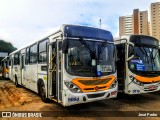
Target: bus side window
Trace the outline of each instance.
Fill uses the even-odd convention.
[[[48,40],[49,39],[45,40],[39,43],[38,46],[38,63],[46,63],[47,61],[47,46],[46,48]]]
[[[28,65],[29,59],[29,48],[26,48],[25,59],[25,65]]]
[[[37,44],[35,44],[30,47],[29,56],[29,62],[30,64],[34,64],[37,63]]]
[[[62,42],[60,42],[58,43],[59,51],[59,61],[62,61],[61,60],[62,50],[61,52],[62,48]],[[61,70],[61,65],[59,65],[59,70]],[[60,62],[60,63],[61,63],[62,62]]]
[[[24,67],[24,55],[22,55],[22,70]]]
[[[19,57],[19,53],[20,52],[14,54],[14,65],[19,65],[20,64]]]
[[[11,67],[13,70],[13,65],[14,61],[12,57],[11,62]]]

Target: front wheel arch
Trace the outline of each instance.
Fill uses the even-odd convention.
[[[44,81],[41,79],[39,79],[37,83],[38,87],[38,93],[40,96],[42,101],[46,103],[50,102],[49,101],[49,100],[46,95],[46,91]]]

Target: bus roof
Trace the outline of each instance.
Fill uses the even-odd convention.
[[[113,37],[110,31],[109,31],[102,29],[94,27],[89,26],[77,25],[66,24],[62,24],[62,25],[57,27],[57,28],[51,30],[47,33],[43,35],[37,39],[33,40],[34,41],[16,50],[9,54],[9,56],[10,56],[15,53],[23,49],[36,43],[37,42],[41,41],[48,38],[53,35],[59,32],[60,32],[64,33],[63,32],[67,33],[67,36],[64,37],[76,37],[80,36],[85,37],[85,36],[92,37],[92,36],[96,38],[98,35],[99,34],[99,39],[105,38],[107,39],[111,39],[113,42]],[[96,33],[94,35],[93,32]],[[85,31],[83,30],[84,28],[85,30]],[[103,34],[100,34],[102,32]],[[94,31],[92,32],[89,31]],[[102,31],[100,32],[98,31]]]
[[[129,41],[131,36],[144,36],[152,38],[156,40],[159,40],[155,38],[155,37],[147,35],[139,34],[127,34],[129,35],[118,36],[120,37],[115,37],[114,40],[115,42],[121,39],[126,39],[127,41],[128,43]],[[124,43],[126,42],[122,42],[120,43]]]
[[[105,30],[103,29],[92,27],[84,26],[70,25],[66,25],[63,30],[65,30],[62,32],[64,32],[66,36],[64,37],[75,37],[80,38],[78,37],[84,38],[99,39],[108,41],[112,41],[113,43],[113,37],[110,31]]]

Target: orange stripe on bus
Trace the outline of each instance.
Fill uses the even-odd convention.
[[[115,79],[115,76],[111,75],[113,76],[110,76],[102,78],[76,78],[72,80],[73,83],[79,87],[82,91],[83,92],[93,92],[98,91],[105,90],[109,89],[111,85]]]
[[[143,82],[155,82],[160,81],[160,76],[156,77],[151,77],[153,78],[148,77],[136,76],[135,78],[140,81]]]

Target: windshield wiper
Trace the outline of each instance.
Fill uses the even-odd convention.
[[[114,43],[106,41],[104,41],[103,44],[99,45],[98,50],[98,57],[99,59],[99,55],[102,54],[103,50],[104,50],[106,45],[109,44],[114,44]],[[115,48],[113,52],[113,58],[115,53]]]
[[[98,62],[100,58],[100,56],[105,48],[106,44],[106,42],[102,43],[102,44],[98,46]]]
[[[80,38],[79,41],[80,41],[82,45],[85,45],[83,46],[87,49],[89,53],[92,53],[93,52],[90,48],[88,44],[87,44],[85,40],[82,39],[84,38]]]
[[[149,64],[149,57],[146,50],[145,49],[143,45],[138,43],[139,47],[142,53],[143,52],[144,53],[147,59],[147,63]],[[142,49],[143,47],[143,51]],[[142,48],[141,49],[141,47],[142,47]]]
[[[91,50],[90,46],[89,46],[83,38],[80,38],[79,40],[82,45],[84,45],[84,46],[90,54],[91,58],[92,59],[96,59],[95,51]]]
[[[96,76],[97,76],[96,72],[97,74],[97,65],[96,52],[92,50],[91,49],[90,47],[83,38],[80,38],[79,40],[82,45],[84,45],[84,46],[89,53],[90,53],[91,59],[95,59],[96,60],[96,64],[94,68],[95,77]]]
[[[102,44],[98,46],[98,54],[102,54],[103,50],[104,50],[107,43],[106,42],[102,43]]]

